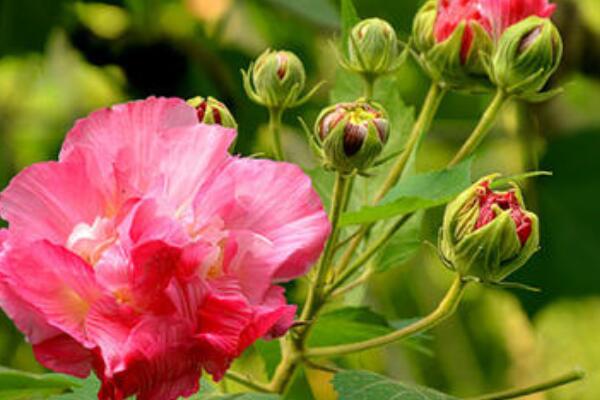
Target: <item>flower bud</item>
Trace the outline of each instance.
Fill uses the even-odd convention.
[[[490,86],[483,59],[491,54],[492,46],[492,38],[489,31],[490,27],[489,20],[480,13],[477,2],[444,1],[430,0],[423,5],[415,17],[413,24],[413,35],[415,48],[419,54],[420,62],[433,80],[438,81],[451,88],[466,90],[479,90]]]
[[[306,77],[304,66],[300,60],[294,53],[287,51],[277,51],[267,50],[258,57],[252,69],[252,80],[256,94],[263,104],[268,107],[275,108],[284,108],[293,104],[298,100],[300,94],[304,88]]]
[[[461,194],[447,206],[439,239],[439,252],[445,264],[464,277],[475,278],[484,282],[498,283],[511,273],[525,264],[528,259],[538,250],[539,240],[539,225],[537,216],[525,208],[519,188],[515,184],[510,190],[503,192],[492,190],[490,186],[497,175],[482,179]]]
[[[550,77],[558,67],[562,56],[563,46],[560,34],[555,26],[549,19],[532,16],[508,28],[503,34],[500,39],[492,60],[492,79],[495,84],[510,94],[527,98],[528,95],[533,95],[542,90]]]
[[[348,45],[349,55],[348,63],[352,70],[364,74],[374,76],[386,73],[390,71],[398,57],[398,42],[396,33],[391,25],[387,22],[378,18],[372,18],[361,21],[353,27],[351,31]]]
[[[198,97],[188,100],[188,103],[196,109],[197,115],[199,122],[210,125],[215,124],[223,126],[223,127],[237,129],[237,123],[229,110],[225,105],[214,98],[209,96],[208,98]]]
[[[358,101],[350,103],[340,103],[329,107],[322,111],[317,120],[315,126],[317,141],[323,150],[324,155],[327,164],[342,173],[350,173],[356,170],[362,171],[372,165],[376,158],[381,152],[388,138],[389,132],[389,124],[386,112],[379,104]]]

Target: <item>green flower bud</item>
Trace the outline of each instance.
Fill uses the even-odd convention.
[[[398,58],[398,42],[396,34],[392,26],[387,22],[378,18],[371,18],[360,22],[352,28],[348,44],[349,54],[348,64],[352,70],[366,75],[375,76],[387,73],[394,67],[395,62]]]
[[[212,97],[205,98],[201,97],[196,97],[187,101],[188,103],[196,109],[197,115],[199,122],[210,125],[215,124],[223,126],[223,127],[237,129],[237,123],[228,108],[222,103]]]
[[[290,106],[296,102],[305,85],[306,76],[304,67],[301,61],[294,53],[287,51],[277,51],[267,50],[258,57],[252,69],[252,80],[256,94],[264,105],[271,108],[284,108]]]
[[[492,60],[491,80],[499,87],[511,94],[526,98],[530,95],[534,95],[543,89],[548,80],[558,67],[561,60],[563,49],[562,39],[556,27],[549,19],[532,16],[510,27],[502,34]]]
[[[438,14],[439,1],[431,0],[424,4],[414,18],[412,35],[414,48],[419,55],[419,61],[429,76],[435,81],[439,82],[449,88],[470,91],[480,91],[490,89],[491,85],[485,65],[485,58],[491,56],[493,45],[492,38],[477,19],[464,20],[458,23],[453,20],[447,21],[440,18]]]
[[[323,150],[326,163],[338,171],[344,173],[350,173],[356,170],[362,171],[372,165],[376,158],[381,153],[389,135],[389,124],[386,112],[379,104],[358,101],[350,103],[340,103],[329,107],[323,110],[316,121],[315,128],[317,142]]]
[[[504,192],[491,190],[490,186],[497,175],[493,175],[482,179],[461,194],[447,206],[439,239],[439,249],[440,255],[445,264],[464,277],[477,279],[484,282],[497,283],[522,266],[539,249],[539,225],[537,215],[526,210],[519,188],[515,185],[509,190]]]

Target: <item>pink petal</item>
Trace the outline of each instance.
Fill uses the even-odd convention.
[[[60,163],[54,162],[40,163],[27,168],[17,175],[0,195],[0,216],[9,222],[11,233],[25,240],[32,241],[42,239],[46,239],[56,244],[65,244],[75,225],[83,222],[91,224],[98,215],[104,212],[105,201],[87,175],[81,154],[75,153]]]
[[[62,334],[33,345],[33,349],[36,359],[44,366],[56,372],[64,373],[76,376],[82,378],[88,376],[91,370],[92,358],[92,352],[84,347],[68,335]]]
[[[276,265],[273,276],[277,280],[288,280],[303,274],[319,256],[330,230],[330,224],[317,194],[312,188],[310,179],[298,167],[291,164],[274,162],[269,160],[235,159],[216,177],[212,183],[200,191],[195,201],[195,210],[198,224],[210,224],[216,215],[222,219],[225,229],[234,230],[249,230],[264,237],[273,243],[275,249],[265,262]]]
[[[5,283],[24,300],[33,305],[47,323],[66,332],[80,342],[86,344],[88,342],[83,324],[88,311],[91,305],[100,295],[100,289],[95,281],[93,269],[80,258],[62,247],[54,245],[47,241],[39,241],[25,247],[11,249],[2,263],[0,273],[4,278]]]

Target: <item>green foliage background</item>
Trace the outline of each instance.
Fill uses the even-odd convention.
[[[295,118],[299,115],[311,124],[321,107],[361,90],[358,82],[336,73],[336,61],[327,41],[339,34],[339,4],[326,0],[124,0],[88,1],[0,0],[0,187],[4,187],[17,172],[33,162],[55,158],[63,137],[75,120],[97,108],[150,95],[189,97],[212,95],[229,105],[240,126],[236,151],[245,155],[270,151],[266,131],[266,111],[251,103],[242,93],[240,71],[266,47],[290,49],[302,57],[311,83],[325,79],[328,83],[310,103],[287,114],[284,141],[291,159],[308,169],[315,165]],[[457,396],[467,396],[507,387],[523,385],[579,365],[589,371],[585,382],[531,397],[530,399],[583,400],[600,398],[600,239],[600,207],[600,5],[595,0],[559,0],[556,20],[564,36],[566,52],[564,62],[552,85],[563,85],[566,93],[549,103],[534,106],[512,103],[505,111],[475,161],[476,176],[495,171],[511,174],[533,169],[552,170],[555,176],[527,181],[525,190],[529,206],[539,213],[542,225],[542,251],[512,279],[543,288],[541,295],[484,288],[470,288],[457,316],[423,337],[339,360],[343,366],[374,371],[403,381],[424,384]],[[407,318],[425,314],[433,308],[451,279],[428,242],[435,243],[442,208],[433,208],[393,242],[378,260],[380,273],[366,286],[351,293],[351,303],[370,307],[353,309],[350,320],[330,312],[316,329],[318,344],[329,344],[336,329],[359,332],[364,338],[384,333]],[[490,98],[452,94],[445,99],[437,119],[420,150],[414,170],[425,171],[443,166],[472,128]],[[416,65],[409,61],[392,79],[393,86],[384,82],[376,88],[376,96],[389,97],[389,87],[399,89],[392,121],[399,144],[411,124],[413,112],[421,103],[429,82]],[[389,20],[406,40],[419,0],[355,0],[360,17],[378,16]],[[30,349],[8,319],[0,315],[0,365],[33,372],[44,371],[33,359]],[[329,373],[306,369],[288,397],[295,399],[334,399]],[[235,364],[236,370],[250,369],[263,379],[272,374],[277,358],[277,344],[260,342]],[[327,176],[314,176],[316,186],[328,189]],[[367,196],[372,182],[359,185]],[[290,285],[292,301],[301,293]],[[17,398],[4,395],[0,379],[0,399]],[[231,391],[239,389],[233,382],[225,382]]]

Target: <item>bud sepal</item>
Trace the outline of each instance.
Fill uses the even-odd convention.
[[[228,108],[221,102],[210,96],[206,98],[198,96],[187,101],[188,104],[195,108],[199,122],[211,125],[216,124],[228,128],[237,129],[237,122]]]
[[[511,189],[505,192],[495,191],[490,188],[498,175],[492,175],[482,179],[461,194],[447,206],[439,236],[438,248],[441,258],[446,265],[466,279],[477,280],[486,283],[499,283],[507,276],[524,265],[539,248],[539,221],[535,214],[526,210],[520,190],[515,184],[511,184]]]

